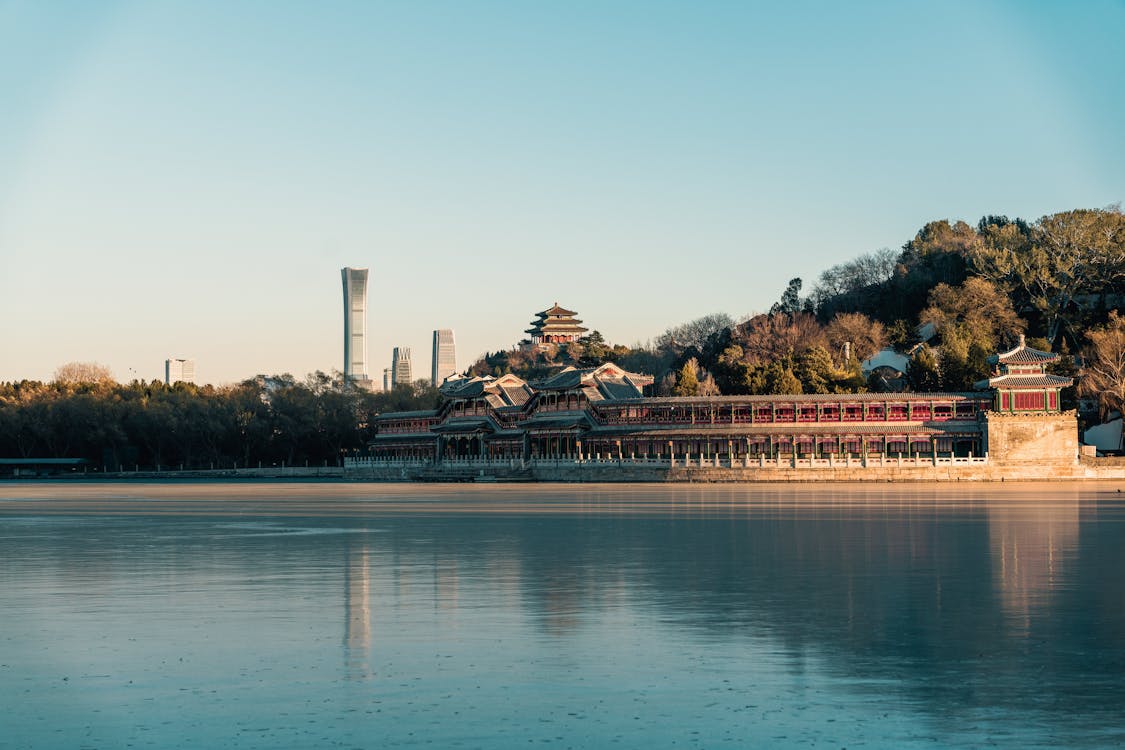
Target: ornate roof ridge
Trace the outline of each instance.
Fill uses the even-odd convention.
[[[574,311],[568,310],[560,306],[556,300],[551,308],[548,309],[537,314],[538,315],[547,316],[552,315],[573,316],[578,314]]]
[[[1044,364],[1058,360],[1060,355],[1036,349],[1027,345],[1025,335],[1021,333],[1018,345],[1009,351],[999,353],[989,358],[990,362],[1001,364]]]

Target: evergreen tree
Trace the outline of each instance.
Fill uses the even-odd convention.
[[[907,378],[912,389],[917,392],[937,392],[941,389],[939,372],[937,359],[932,350],[926,346],[920,346],[911,358],[907,366]]]
[[[680,371],[679,378],[674,390],[674,395],[679,396],[696,396],[700,395],[700,383],[697,375],[698,363],[695,358],[690,358],[682,367]]]

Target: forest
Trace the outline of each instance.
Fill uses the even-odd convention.
[[[486,354],[466,370],[473,375],[516,374],[533,381],[567,365],[590,367],[612,360],[625,369],[655,375],[658,395],[776,394],[858,392],[890,387],[884,380],[864,377],[859,364],[887,346],[909,355],[905,387],[918,391],[965,391],[990,374],[987,356],[1012,346],[1023,333],[1031,346],[1061,353],[1055,372],[1079,377],[1078,392],[1064,393],[1072,408],[1078,393],[1096,399],[1101,415],[1125,407],[1125,320],[1116,312],[1125,296],[1125,215],[1117,206],[1059,212],[1033,221],[986,215],[975,225],[945,220],[929,222],[898,250],[880,249],[824,270],[807,291],[803,279],[793,278],[768,311],[734,318],[725,313],[710,314],[666,330],[645,345],[610,345],[597,330],[577,342],[533,352],[517,347]],[[60,368],[51,382],[27,381],[0,383],[0,457],[80,457],[103,469],[332,465],[363,448],[372,434],[372,418],[379,413],[435,408],[441,395],[427,380],[382,394],[360,390],[336,374],[317,372],[299,380],[290,375],[260,375],[233,386],[116,382],[103,367],[73,362]]]

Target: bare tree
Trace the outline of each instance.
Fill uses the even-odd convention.
[[[697,349],[702,350],[709,337],[713,334],[733,326],[734,322],[730,316],[724,313],[716,313],[701,317],[692,321],[670,328],[656,338],[656,349],[673,352],[677,354],[693,346]]]
[[[850,343],[852,358],[861,362],[875,354],[887,344],[887,333],[883,324],[860,313],[838,313],[826,328],[826,334],[831,347],[830,351],[838,362],[843,362],[842,352],[846,343]]]
[[[862,255],[851,261],[831,267],[822,273],[811,295],[814,301],[818,305],[833,297],[849,294],[887,281],[893,273],[899,256],[898,252],[889,248],[882,249]]]
[[[1125,412],[1125,319],[1115,310],[1110,312],[1108,321],[1105,325],[1087,332],[1088,345],[1085,351],[1085,365],[1079,385],[1080,394],[1098,397],[1103,415],[1113,410]]]
[[[58,367],[55,372],[53,380],[57,383],[111,383],[116,381],[109,368],[99,363],[91,362],[69,362]]]
[[[814,317],[807,313],[786,314],[785,313],[757,315],[738,327],[735,337],[737,343],[742,346],[746,361],[754,365],[778,361],[786,357],[798,355],[815,346],[824,346],[826,342],[824,331]]]

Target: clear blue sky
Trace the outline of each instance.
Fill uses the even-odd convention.
[[[65,361],[102,361],[121,379],[160,377],[166,356],[194,357],[202,381],[228,383],[259,373],[327,371],[342,366],[341,266],[371,267],[369,367],[378,375],[398,343],[414,348],[416,375],[428,374],[431,329],[454,327],[461,367],[481,352],[515,344],[534,314],[558,300],[614,342],[633,344],[707,312],[748,313],[767,309],[794,275],[811,284],[823,269],[867,251],[902,245],[928,220],[1000,213],[1033,219],[1049,212],[1125,201],[1125,2],[643,2],[60,2],[0,0],[0,380],[47,378]]]

